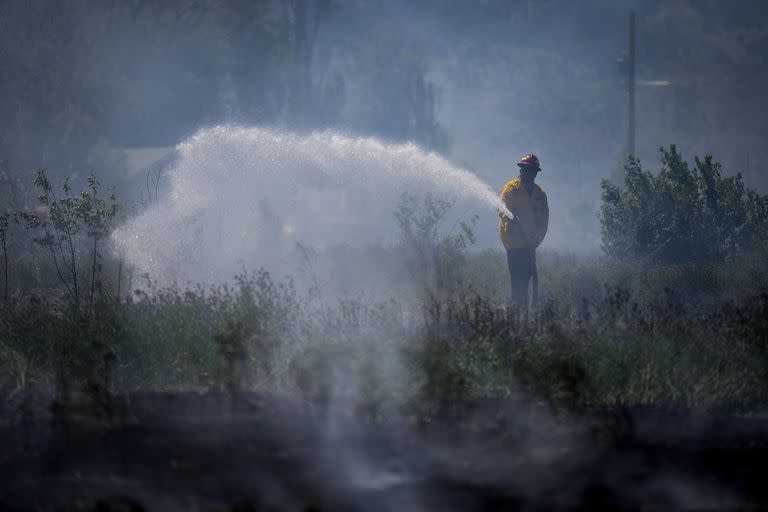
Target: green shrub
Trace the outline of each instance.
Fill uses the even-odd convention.
[[[624,187],[614,184],[607,180],[602,181],[602,203],[600,215],[604,250],[609,255],[618,259],[658,264],[703,263],[724,261],[746,253],[763,243],[768,232],[768,198],[751,189],[746,189],[740,174],[730,177],[721,176],[721,166],[708,155],[703,159],[695,158],[695,166],[689,167],[673,144],[669,149],[661,148],[661,171],[655,176],[641,167],[639,160],[630,157],[625,169]]]
[[[118,212],[118,204],[113,192],[106,198],[100,196],[100,185],[95,176],[89,175],[87,188],[75,194],[68,179],[62,183],[60,198],[43,170],[36,170],[34,184],[40,191],[38,198],[42,210],[38,212],[22,211],[18,213],[30,231],[35,233],[34,241],[47,252],[59,278],[60,283],[66,291],[74,309],[79,308],[83,299],[87,298],[88,309],[92,311],[98,294],[102,294],[102,256],[104,241],[111,232],[113,220]],[[86,260],[89,276],[83,277],[80,267]]]

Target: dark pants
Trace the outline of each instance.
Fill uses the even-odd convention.
[[[527,308],[529,300],[528,290],[530,281],[536,272],[536,262],[535,249],[523,248],[515,249],[507,249],[507,260],[510,277],[511,287],[511,301],[519,306]]]

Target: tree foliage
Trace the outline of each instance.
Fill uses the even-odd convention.
[[[438,113],[441,91],[428,77],[428,65],[427,52],[418,38],[394,27],[383,25],[372,31],[365,44],[356,45],[350,77],[351,85],[345,110],[350,126],[357,130],[396,140],[401,139],[413,140],[426,147],[447,151],[451,145],[450,137],[438,122]]]
[[[411,139],[431,148],[447,149],[447,137],[436,122],[436,89],[425,78],[427,70],[424,53],[412,52],[407,41],[392,41],[394,36],[374,38],[346,68],[341,63],[350,48],[331,37],[320,38],[331,14],[341,11],[364,18],[365,7],[321,0],[295,0],[275,2],[270,0],[180,0],[176,2],[76,0],[36,1],[4,3],[0,13],[0,116],[0,155],[17,168],[45,167],[51,177],[66,177],[82,170],[111,171],[110,180],[124,172],[125,163],[115,156],[116,149],[169,146],[200,127],[214,123],[271,124],[297,129],[336,126],[397,139]],[[350,96],[344,85],[353,74],[359,94]]]
[[[79,307],[83,298],[81,268],[81,253],[85,252],[81,246],[87,243],[91,248],[88,256],[90,277],[86,286],[89,308],[93,307],[96,292],[101,290],[101,242],[111,233],[112,221],[118,213],[118,205],[113,192],[106,199],[99,195],[100,184],[92,174],[88,179],[88,187],[78,194],[74,193],[68,179],[64,181],[61,188],[62,196],[58,196],[55,189],[42,169],[35,172],[34,184],[41,192],[38,198],[40,205],[33,211],[20,211],[19,215],[29,229],[37,234],[33,241],[48,252],[54,265],[61,284],[66,290],[75,307]]]
[[[722,175],[721,166],[708,155],[701,159],[695,156],[692,168],[682,157],[675,145],[660,149],[662,167],[657,176],[642,168],[639,160],[630,157],[626,166],[623,187],[606,180],[602,181],[602,202],[600,215],[604,251],[610,256],[620,259],[664,264],[718,262],[728,260],[759,247],[768,233],[768,198],[745,186],[741,174],[726,177]]]

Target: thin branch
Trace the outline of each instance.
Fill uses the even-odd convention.
[[[60,280],[64,285],[70,295],[74,300],[74,296],[72,291],[66,280],[63,276],[61,272],[60,266],[56,256],[56,253],[52,246],[49,246],[49,249],[53,258],[54,263],[58,276]]]
[[[71,230],[67,231],[70,251],[71,263],[71,270],[73,278],[73,285],[75,292],[75,301],[79,306],[80,299],[78,278],[77,277],[77,272],[75,254],[75,249],[74,242],[72,237]]]
[[[92,269],[91,284],[89,302],[90,302],[89,307],[92,313],[93,307],[94,293],[95,289],[96,279],[95,274],[96,276],[97,244],[98,237],[94,236],[93,252],[92,259]]]
[[[4,301],[7,302],[8,300],[8,266],[7,243],[5,233],[2,238],[2,244],[4,267]]]

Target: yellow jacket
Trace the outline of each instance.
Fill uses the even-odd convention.
[[[512,221],[505,217],[501,218],[499,222],[500,236],[505,249],[530,247],[535,248],[539,246],[546,234],[548,226],[549,212],[546,194],[539,186],[535,184],[532,194],[528,195],[519,177],[506,183],[501,192],[501,198],[505,205],[514,215],[516,220]],[[525,236],[523,237],[520,232],[521,228]]]

